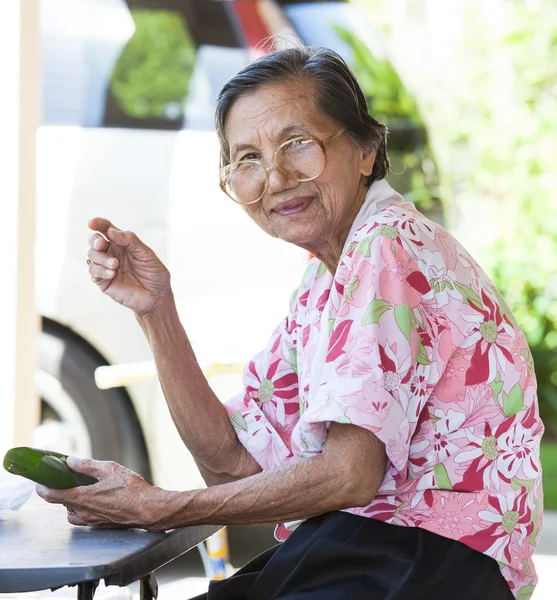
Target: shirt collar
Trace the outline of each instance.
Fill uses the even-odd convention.
[[[394,204],[402,204],[407,201],[388,184],[386,180],[383,179],[373,182],[366,194],[363,204],[352,225],[344,246],[342,254],[344,254],[355,232],[364,224],[372,220],[372,217],[388,206]]]

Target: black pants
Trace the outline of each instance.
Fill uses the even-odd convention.
[[[211,582],[207,593],[192,600],[513,600],[513,596],[495,560],[462,544],[419,528],[396,526],[342,512],[332,512],[308,520],[298,527],[285,542],[268,550],[251,561],[229,579]]]

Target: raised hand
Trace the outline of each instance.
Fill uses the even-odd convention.
[[[91,278],[100,290],[118,303],[131,309],[138,315],[144,315],[153,311],[160,302],[171,294],[170,275],[168,270],[152,250],[147,246],[132,232],[120,230],[105,218],[93,218],[88,223],[89,228],[95,232],[89,238],[88,264]]]

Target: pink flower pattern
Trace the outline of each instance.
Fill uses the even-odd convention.
[[[490,279],[451,234],[419,213],[412,204],[406,203],[384,181],[374,183],[353,226],[334,276],[313,258],[291,303],[290,315],[278,326],[267,347],[246,366],[243,391],[225,405],[240,440],[265,470],[321,453],[330,422],[351,423],[372,431],[384,443],[389,461],[379,493],[368,507],[348,509],[355,514],[405,526],[420,527],[461,542],[496,559],[515,596],[528,600],[538,579],[531,558],[542,530],[542,501],[539,447],[543,426],[538,413],[535,376],[530,352],[522,331]],[[281,540],[290,533],[282,524],[275,535]]]

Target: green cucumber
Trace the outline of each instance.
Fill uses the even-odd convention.
[[[81,486],[95,484],[97,480],[87,475],[71,470],[66,463],[67,456],[56,452],[26,447],[17,447],[9,450],[6,454],[3,461],[4,469],[13,474],[22,476],[50,488],[57,489],[66,489]]]

